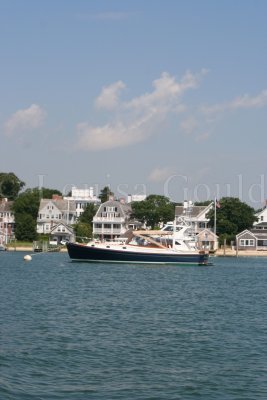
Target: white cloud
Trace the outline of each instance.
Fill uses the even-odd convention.
[[[141,109],[144,107],[146,108],[156,106],[164,107],[168,107],[168,109],[172,109],[173,107],[178,105],[177,100],[188,90],[197,88],[201,76],[205,73],[205,69],[199,74],[194,75],[188,71],[184,76],[181,81],[182,82],[177,82],[176,79],[166,72],[162,73],[161,77],[153,81],[152,85],[154,89],[151,93],[147,93],[139,97],[135,98],[127,104],[127,108],[137,108]]]
[[[212,105],[214,106],[206,106],[201,108],[201,110],[204,114],[209,115],[219,114],[227,111],[231,111],[239,109],[248,109],[259,108],[263,107],[267,105],[267,90],[265,90],[260,93],[254,97],[247,94],[236,98],[228,102]]]
[[[151,134],[150,120],[150,116],[148,115],[143,118],[136,119],[134,122],[126,123],[121,121],[97,127],[92,127],[85,123],[81,123],[77,125],[78,139],[78,148],[86,150],[98,151],[99,150],[105,150],[123,147],[143,141],[147,137]]]
[[[185,108],[182,102],[182,96],[188,89],[194,89],[198,86],[201,76],[207,72],[204,70],[194,76],[191,72],[187,72],[179,82],[169,74],[165,72],[157,79],[152,83],[153,89],[150,93],[146,93],[127,102],[120,102],[119,97],[120,91],[126,86],[123,82],[119,81],[103,89],[95,104],[99,107],[111,109],[116,107],[116,114],[110,122],[102,126],[93,127],[86,123],[81,123],[77,125],[78,140],[78,147],[83,149],[92,150],[104,150],[127,146],[146,140],[149,136],[164,132],[161,128],[163,123],[171,113],[182,112]]]
[[[108,86],[103,88],[101,93],[100,94],[97,98],[95,102],[96,107],[98,108],[111,109],[115,108],[118,104],[119,95],[121,91],[121,90],[125,88],[125,84],[121,81],[118,81]]]
[[[197,127],[198,125],[197,121],[195,117],[191,116],[184,120],[180,123],[180,127],[184,133],[188,135],[192,134]]]
[[[267,105],[267,90],[266,90],[264,91],[263,91],[258,95],[254,97],[250,96],[246,94],[242,96],[237,98],[233,101],[230,104],[230,108],[234,109],[241,108],[259,108],[264,106]]]
[[[6,135],[10,136],[17,132],[28,130],[32,130],[36,129],[41,126],[45,118],[46,114],[45,110],[43,110],[39,105],[33,104],[27,109],[22,109],[17,111],[6,121],[5,126],[5,131]]]
[[[168,178],[174,173],[172,169],[169,167],[161,167],[163,168],[155,167],[157,168],[153,169],[149,175],[148,180],[152,182],[158,183],[163,182]]]

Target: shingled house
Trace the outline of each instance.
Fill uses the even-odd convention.
[[[61,196],[57,195],[53,195],[52,199],[41,199],[38,213],[37,222],[37,233],[49,234],[53,234],[53,237],[56,237],[59,243],[63,239],[72,240],[73,231],[71,227],[76,221],[76,212],[75,203],[72,201],[64,200]]]
[[[267,223],[265,222],[266,223],[261,223],[256,225],[251,229],[249,230],[247,229],[236,235],[236,245],[238,250],[252,250],[267,251]]]
[[[10,242],[14,237],[15,222],[14,215],[12,211],[12,209],[13,201],[8,201],[7,197],[0,199],[0,244],[6,244]]]
[[[93,219],[93,234],[98,236],[102,239],[113,239],[122,235],[129,229],[130,220],[131,212],[131,206],[123,200],[119,201],[115,200],[111,197],[109,200],[101,204],[96,214]]]

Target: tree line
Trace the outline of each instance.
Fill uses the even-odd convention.
[[[0,175],[0,198],[6,198],[13,202],[12,209],[14,213],[16,223],[15,230],[15,235],[18,240],[32,241],[39,239],[36,229],[36,222],[41,198],[51,199],[54,194],[63,195],[58,189],[42,188],[35,188],[23,190],[25,183],[18,178],[14,173],[1,173]],[[250,229],[256,220],[255,215],[255,210],[245,203],[234,197],[224,197],[220,199],[220,208],[216,208],[216,231],[222,243],[225,239],[229,242],[235,239],[236,234],[246,229]],[[142,201],[132,203],[132,211],[131,218],[139,221],[154,229],[158,227],[160,223],[165,223],[174,219],[176,203],[171,202],[166,196],[152,194]],[[77,236],[92,237],[92,220],[97,210],[94,204],[88,204],[86,208],[79,218],[74,226],[74,230]],[[100,192],[99,197],[102,203],[108,200],[110,196],[114,194],[107,185]],[[213,228],[215,214],[214,208],[210,210],[207,216],[210,221],[208,226]],[[202,203],[197,203],[194,205],[207,205],[212,201],[207,201]]]

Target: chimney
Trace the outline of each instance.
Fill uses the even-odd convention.
[[[57,194],[53,194],[52,196],[52,200],[57,201],[58,200],[62,200],[62,196],[61,196]]]

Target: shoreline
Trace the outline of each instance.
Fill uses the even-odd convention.
[[[15,247],[9,247],[5,250],[8,252],[18,252],[16,251],[23,252],[29,252],[37,254],[39,252],[34,252],[34,251],[32,247],[22,246],[19,246]],[[65,248],[61,248],[58,252],[67,252],[67,249]],[[51,253],[56,251],[48,251],[51,252]]]
[[[218,249],[214,255],[216,256],[223,257],[267,257],[267,251],[257,250],[239,250],[238,253],[236,251],[229,248],[225,248],[227,249]]]

